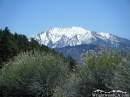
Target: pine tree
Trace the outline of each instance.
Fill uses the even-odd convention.
[[[69,58],[67,58],[69,62],[70,66],[70,70],[74,70],[72,69],[76,68],[76,63],[74,59],[70,56],[67,57]]]

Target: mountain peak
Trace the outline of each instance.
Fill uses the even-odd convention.
[[[82,29],[84,28],[73,26],[71,27],[69,28],[71,29]]]

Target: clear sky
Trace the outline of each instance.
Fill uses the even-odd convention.
[[[82,27],[82,28],[93,31],[101,31],[116,35],[125,38],[130,39],[130,0],[0,0],[0,29],[4,29],[7,25],[12,33],[16,32],[19,34],[23,34],[29,37],[32,35],[36,34],[45,30],[49,28],[56,27],[62,28],[66,28],[74,26]]]

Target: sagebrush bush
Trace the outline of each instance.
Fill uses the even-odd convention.
[[[77,91],[73,97],[86,97],[91,96],[93,90],[100,89],[105,91],[116,90],[120,90],[125,91],[130,93],[130,60],[129,53],[123,53],[120,51],[113,51],[103,50],[98,52],[90,51],[86,52],[83,56],[82,66],[83,68],[80,69],[79,77],[81,80],[76,84],[77,88],[76,87]]]
[[[61,57],[58,54],[54,56],[55,55],[50,54],[46,54],[43,52],[35,52],[35,54],[31,55],[25,54],[21,54],[17,57],[15,58],[13,62],[11,62],[6,66],[2,69],[2,73],[0,76],[0,85],[1,93],[6,96],[13,96],[13,97],[17,96],[21,96],[26,97],[26,96],[35,97],[50,97],[54,94],[55,90],[56,87],[61,85],[66,78],[69,72],[68,63],[65,63]]]

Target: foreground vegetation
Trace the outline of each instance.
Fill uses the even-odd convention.
[[[99,89],[108,92],[106,91],[117,90],[121,90],[130,93],[130,53],[128,52],[124,52],[112,50],[102,50],[98,52],[95,52],[91,50],[83,54],[83,55],[81,63],[82,66],[77,69],[75,73],[74,72],[63,87],[59,89],[60,91],[60,93],[64,93],[65,95],[65,97],[91,97],[92,91]],[[55,96],[58,97],[63,97],[61,96]]]
[[[91,50],[83,54],[80,66],[76,66],[75,61],[70,56],[67,58],[63,57],[63,55],[43,45],[41,47],[33,38],[31,41],[27,41],[28,45],[29,46],[22,46],[28,48],[32,47],[31,52],[25,49],[22,50],[19,46],[20,46],[19,42],[14,42],[17,46],[16,45],[17,49],[13,48],[13,46],[9,46],[10,49],[8,49],[8,45],[3,43],[4,42],[4,38],[6,34],[4,35],[5,32],[8,31],[7,28],[1,32],[0,35],[0,42],[0,46],[3,48],[0,48],[0,56],[1,60],[0,64],[2,64],[3,68],[1,69],[0,78],[0,97],[90,97],[93,90],[100,89],[105,91],[116,90],[121,90],[130,93],[130,53],[126,50],[122,52],[123,51],[117,50],[110,50],[104,49],[100,51],[96,52]],[[12,44],[13,43],[8,41],[14,41],[9,39],[12,39],[8,37],[7,38],[7,39],[6,43],[8,43]],[[6,61],[11,58],[11,61],[8,62]],[[7,54],[6,51],[11,52]],[[14,54],[15,49],[16,51]],[[18,49],[19,52],[17,52]],[[10,35],[12,34],[7,34]],[[22,40],[17,40],[20,41]],[[5,52],[4,50],[5,47]]]
[[[79,88],[80,93],[82,96],[83,97],[87,97],[82,95],[82,94],[86,95],[90,95],[92,91],[97,90],[95,89],[100,89],[106,91],[116,90],[120,90],[125,91],[130,93],[130,53],[126,51],[127,52],[122,52],[119,50],[102,50],[98,52],[90,51],[86,52],[86,54],[84,54],[83,61],[82,65],[83,64],[84,65],[83,72],[80,74],[83,76],[80,76],[82,80],[80,84],[78,85],[82,88]],[[81,91],[82,90],[84,91]]]
[[[24,96],[33,97],[49,97],[54,94],[55,91],[54,91],[56,87],[62,85],[70,71],[68,67],[69,66],[67,62],[63,62],[65,61],[58,55],[52,56],[52,54],[47,54],[43,52],[35,52],[35,54],[31,55],[25,54],[21,54],[15,58],[13,62],[9,62],[2,70],[2,74],[0,76],[0,81],[1,97],[4,96],[8,97],[9,96],[21,96],[26,97]]]
[[[109,51],[105,50],[97,53],[93,51],[89,51],[85,53],[83,58],[82,65],[83,66],[78,67],[74,66],[72,69],[70,65],[71,62],[66,60],[58,54],[55,55],[51,53],[46,54],[45,52],[38,51],[31,55],[22,53],[18,55],[18,56],[14,58],[14,61],[10,61],[2,70],[2,74],[0,76],[0,96],[3,97],[15,97],[19,96],[24,97],[73,97],[87,97],[91,96],[92,91],[99,89],[106,91],[115,90],[121,90],[130,93],[130,54],[128,53],[122,53],[119,51]]]

